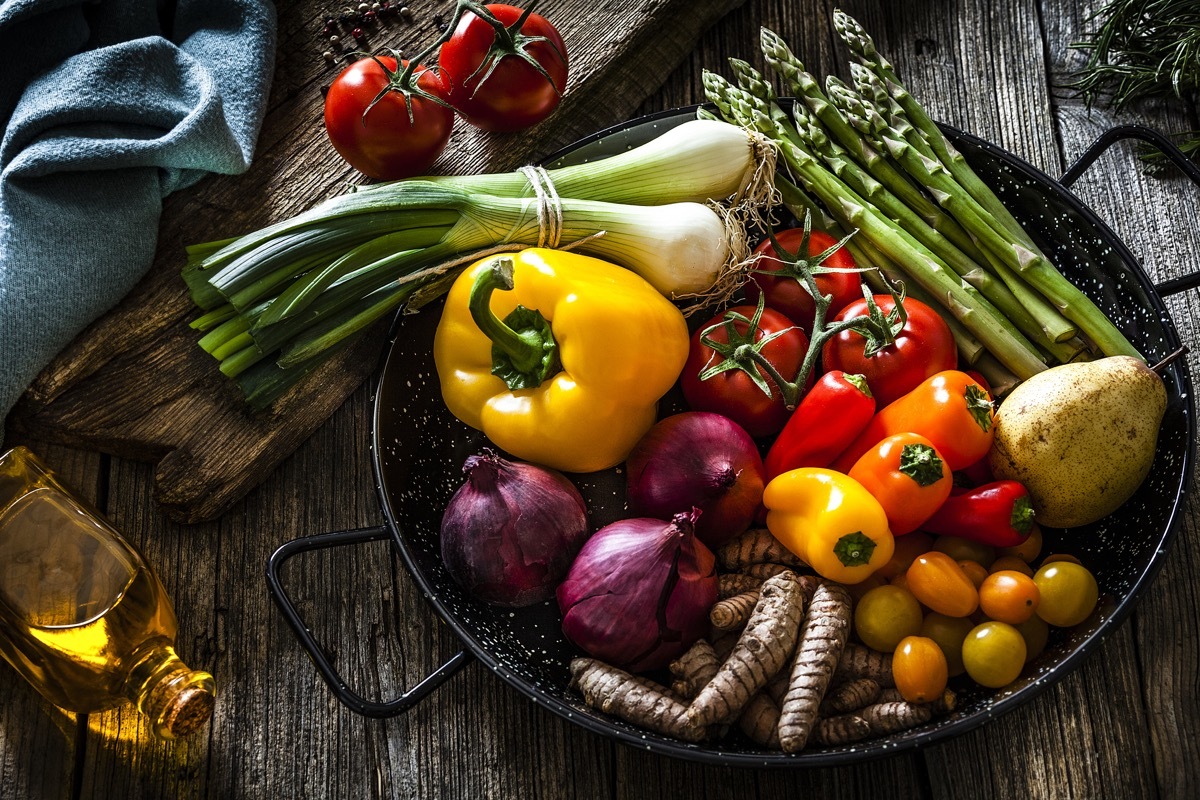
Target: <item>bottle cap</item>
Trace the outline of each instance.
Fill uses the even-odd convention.
[[[171,738],[180,738],[190,735],[205,725],[212,713],[215,703],[215,696],[210,687],[199,685],[192,685],[184,688],[169,701],[161,723]]]

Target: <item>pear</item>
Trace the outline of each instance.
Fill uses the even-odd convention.
[[[1001,404],[995,420],[995,440],[988,459],[995,478],[1020,481],[1029,490],[1038,523],[1054,527],[1072,527],[1091,523],[1112,513],[1135,492],[1149,473],[1167,403],[1167,393],[1161,377],[1141,360],[1128,356],[1113,356],[1093,361],[1061,365],[1037,374],[1017,386]]]

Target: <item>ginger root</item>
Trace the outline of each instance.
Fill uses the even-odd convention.
[[[735,630],[743,626],[749,619],[759,599],[759,592],[755,590],[717,601],[710,611],[710,622],[715,632],[722,633]]]
[[[793,573],[785,572],[762,583],[759,600],[751,617],[732,651],[712,680],[701,690],[688,709],[689,719],[699,727],[734,721],[743,707],[787,662],[797,641],[800,620],[804,612],[803,589]]]
[[[733,572],[740,572],[748,565],[772,562],[788,565],[794,567],[804,567],[803,562],[783,545],[766,528],[757,528],[745,531],[718,549],[716,554],[718,562],[724,569]]]
[[[781,747],[785,753],[798,752],[805,747],[812,728],[817,721],[819,706],[829,685],[847,640],[851,623],[851,597],[842,585],[830,582],[822,582],[816,591],[805,615],[799,641],[790,671],[789,687],[782,704],[779,728]]]
[[[720,661],[711,644],[704,640],[699,640],[687,651],[669,665],[669,670],[676,679],[672,684],[671,689],[676,695],[690,700],[705,685],[709,682],[719,669]]]
[[[670,696],[666,688],[646,679],[637,677],[617,668],[589,658],[575,658],[570,662],[571,686],[579,690],[588,706],[659,733],[691,742],[703,740],[707,732],[705,728],[689,718],[687,706]]]

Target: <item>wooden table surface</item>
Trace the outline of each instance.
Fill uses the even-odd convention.
[[[1193,576],[1200,565],[1200,520],[1194,491],[1167,563],[1133,614],[1080,668],[1033,702],[957,739],[921,751],[854,767],[765,772],[704,767],[638,752],[584,731],[537,706],[474,663],[409,714],[389,721],[366,720],[340,706],[319,679],[268,598],[262,571],[269,554],[286,539],[380,523],[369,459],[369,390],[365,385],[253,492],[217,521],[187,527],[170,522],[153,503],[151,466],[82,450],[25,440],[103,509],[156,566],[181,616],[180,651],[189,664],[215,673],[221,693],[210,729],[178,744],[156,741],[131,707],[79,718],[52,707],[6,667],[0,668],[0,798],[163,797],[661,798],[666,797],[1129,797],[1200,797],[1200,591]],[[1084,31],[1089,5],[1079,0],[964,0],[958,2],[847,2],[934,116],[994,141],[1055,176],[1115,119],[1106,112],[1089,113],[1059,85],[1082,57],[1066,47]],[[353,685],[370,695],[395,695],[459,649],[454,637],[429,609],[386,542],[304,557],[286,572],[293,593]],[[1077,192],[1118,232],[1157,282],[1200,269],[1200,199],[1186,180],[1146,178],[1128,147],[1118,147],[1077,183]],[[846,74],[845,57],[829,24],[833,5],[815,0],[749,0],[705,35],[694,53],[641,106],[647,112],[698,100],[701,68],[721,70],[728,55],[756,61],[757,26],[765,23],[789,39],[814,72]],[[291,40],[289,58],[320,58],[314,3],[281,3],[281,19],[299,7],[312,34]],[[1166,301],[1184,342],[1196,343],[1200,303],[1193,292]],[[1118,119],[1175,131],[1200,127],[1196,120],[1169,110],[1149,110]],[[320,129],[315,118],[270,145],[279,155]],[[186,196],[169,213],[187,213]]]

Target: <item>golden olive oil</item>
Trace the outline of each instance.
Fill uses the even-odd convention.
[[[150,719],[157,734],[169,738],[187,734],[202,725],[211,712],[214,694],[212,676],[188,669],[173,651],[178,623],[168,596],[139,553],[98,514],[70,494],[28,450],[17,448],[0,457],[0,654],[51,702],[70,711],[89,712],[111,707],[129,699]]]

